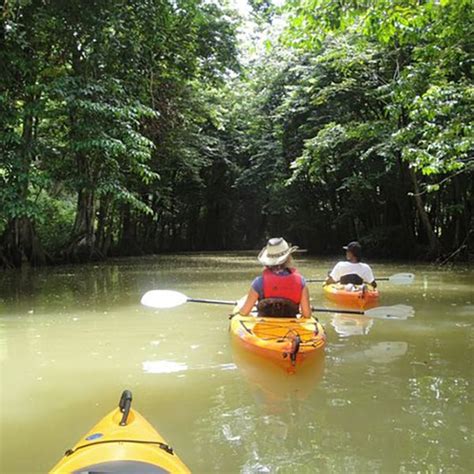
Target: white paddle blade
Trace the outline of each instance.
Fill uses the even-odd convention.
[[[365,316],[373,318],[382,319],[390,319],[405,320],[410,317],[414,317],[414,309],[412,306],[404,305],[395,305],[391,306],[382,306],[367,310],[364,312]]]
[[[149,307],[161,309],[167,308],[171,308],[179,306],[187,302],[187,296],[179,292],[170,290],[152,290],[145,293],[141,299],[141,304]]]
[[[389,282],[396,284],[403,285],[414,283],[413,282],[416,276],[412,273],[397,273],[399,274],[395,274],[390,277],[389,278]]]

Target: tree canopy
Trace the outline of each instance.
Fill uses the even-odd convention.
[[[254,44],[242,40],[243,19],[225,2],[197,0],[147,0],[121,1],[11,0],[4,2],[0,26],[0,263],[11,266],[97,259],[113,255],[135,255],[165,251],[257,248],[268,236],[280,234],[317,253],[335,252],[347,240],[360,239],[370,255],[393,258],[468,259],[473,250],[474,90],[472,83],[473,17],[471,1],[450,0],[290,0],[278,7],[268,1],[251,1]]]

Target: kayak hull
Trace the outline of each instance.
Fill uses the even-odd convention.
[[[283,368],[288,372],[293,372],[307,360],[312,358],[323,351],[326,343],[326,336],[323,326],[314,318],[280,318],[249,316],[242,316],[238,314],[231,319],[230,331],[235,342],[246,350],[270,361]]]
[[[233,360],[254,394],[259,403],[263,402],[271,411],[279,411],[287,406],[281,403],[295,398],[301,401],[307,399],[322,378],[324,370],[325,359],[324,350],[320,351],[305,360],[304,364],[300,365],[295,373],[288,373],[270,361],[253,352],[248,350],[238,342],[236,338],[232,338]]]
[[[340,284],[323,285],[323,290],[326,298],[342,306],[354,308],[368,308],[376,305],[379,298],[379,291],[370,285],[355,285],[355,291],[350,291],[346,290],[345,286]]]
[[[166,443],[159,433],[136,411],[131,408],[125,426],[120,425],[123,414],[119,407],[106,416],[87,433],[72,449],[68,450],[58,464],[52,468],[49,474],[95,472],[137,472],[156,473],[160,472],[183,473],[190,473],[189,469],[185,465]]]

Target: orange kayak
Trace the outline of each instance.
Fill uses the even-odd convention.
[[[379,297],[379,291],[372,286],[367,284],[361,285],[351,285],[351,289],[349,289],[349,285],[343,285],[338,283],[336,284],[323,285],[324,294],[327,298],[343,306],[355,307],[360,308],[364,308],[376,305]]]
[[[237,314],[231,319],[230,328],[231,333],[236,342],[247,350],[275,363],[290,372],[294,372],[303,362],[321,352],[324,348],[326,341],[326,335],[323,327],[314,317],[308,318],[292,318],[270,317],[244,316]]]

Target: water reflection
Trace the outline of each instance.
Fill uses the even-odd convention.
[[[234,257],[234,263],[229,266],[231,258],[228,253],[217,256],[193,254],[178,259],[174,256],[148,257],[105,262],[97,265],[62,266],[33,269],[14,270],[0,274],[0,297],[10,308],[22,313],[35,312],[54,309],[58,311],[79,307],[91,309],[117,306],[125,304],[133,305],[145,291],[158,288],[175,290],[178,285],[184,290],[193,288],[198,283],[199,288],[204,281],[210,289],[222,276],[221,267],[227,267],[225,273],[235,280],[247,281],[240,291],[245,292],[252,277],[259,269],[255,264],[255,257]],[[202,296],[216,296],[205,292]]]
[[[180,372],[188,370],[188,365],[184,363],[162,360],[157,360],[155,361],[143,361],[142,366],[143,372],[156,374]]]
[[[354,367],[354,365],[365,365],[369,362],[380,364],[389,364],[403,357],[408,351],[409,346],[407,342],[401,341],[386,341],[374,343],[364,341],[361,348],[348,347],[342,344],[333,347],[331,353],[331,360],[338,365],[350,367]]]
[[[205,456],[205,447],[212,446],[212,455],[207,465],[201,464],[194,467],[195,472],[257,473],[262,472],[315,472],[310,459],[314,459],[315,446],[307,428],[316,429],[318,424],[315,420],[316,410],[309,404],[293,399],[279,405],[285,408],[277,412],[268,411],[268,405],[248,401],[245,395],[246,384],[240,384],[238,388],[226,386],[221,386],[210,400],[211,407],[206,416],[195,421],[195,427],[198,434],[198,439],[207,441],[201,446],[197,446],[200,455]],[[233,465],[228,464],[230,459],[234,460]]]
[[[331,324],[339,335],[343,337],[347,337],[359,335],[367,335],[369,332],[373,324],[374,319],[363,317],[352,317],[344,315],[337,314],[332,317]]]
[[[142,363],[142,369],[144,373],[161,374],[165,374],[179,372],[184,372],[190,370],[216,370],[220,371],[235,370],[236,368],[235,364],[230,363],[226,364],[212,365],[199,365],[192,367],[190,367],[185,363],[163,360],[147,360]]]
[[[364,350],[364,354],[372,361],[376,363],[389,363],[405,355],[408,349],[408,343],[401,341],[386,341],[374,344],[368,349]]]
[[[286,401],[297,400],[301,401],[308,398],[322,378],[324,371],[324,362],[325,356],[323,350],[304,362],[295,373],[288,373],[265,359],[244,349],[234,342],[232,346],[234,360],[239,370],[250,387],[256,400],[271,412],[279,412]]]

